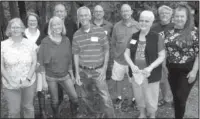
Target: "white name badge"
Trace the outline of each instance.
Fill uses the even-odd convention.
[[[94,42],[98,42],[98,37],[91,37],[91,41]]]
[[[137,41],[133,39],[129,42],[132,44],[136,44]]]
[[[107,36],[108,32],[109,31],[104,30],[106,31],[104,31]]]

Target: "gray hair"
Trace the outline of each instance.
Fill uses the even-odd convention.
[[[153,12],[149,10],[145,10],[140,13],[140,17],[143,16],[150,17],[153,23],[154,19],[155,21],[155,17]]]
[[[83,7],[78,8],[77,13],[77,17],[82,9],[83,9],[87,10],[89,15],[91,16],[91,12],[89,8],[85,6],[81,6]]]
[[[163,5],[158,8],[158,12],[159,14],[164,10],[166,10],[170,12],[172,16],[173,12],[173,9],[168,6],[164,5]]]

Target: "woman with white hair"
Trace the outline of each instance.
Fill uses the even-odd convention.
[[[146,110],[150,117],[151,118],[155,118],[155,114],[157,110],[157,106],[159,93],[159,83],[161,78],[162,66],[163,65],[161,65],[165,58],[165,52],[163,39],[156,33],[150,31],[150,29],[154,20],[154,15],[152,11],[144,10],[146,11],[141,12],[139,20],[140,27],[140,31],[137,32],[133,34],[131,40],[128,42],[127,47],[124,54],[126,60],[129,65],[129,74],[132,78],[132,81],[133,89],[138,107],[140,112],[139,118],[146,118]]]
[[[51,99],[51,105],[53,110],[53,114],[54,118],[56,118],[60,117],[59,112],[59,106],[58,89],[58,85],[56,84],[60,84],[65,91],[66,91],[69,96],[70,100],[70,105],[72,112],[72,116],[76,116],[78,105],[78,97],[73,84],[74,76],[72,70],[72,53],[71,44],[69,40],[65,35],[66,34],[66,30],[64,24],[64,23],[59,17],[55,16],[51,18],[49,23],[48,30],[48,36],[46,37],[42,40],[38,54],[38,59],[40,64],[41,70],[45,72],[49,91],[50,91]]]
[[[6,34],[9,38],[1,42],[1,69],[3,88],[7,102],[8,102],[8,118],[21,118],[20,114],[21,110],[21,107],[23,107],[23,117],[26,118],[34,118],[34,109],[33,102],[34,98],[36,77],[35,74],[35,69],[37,61],[36,50],[36,44],[30,41],[24,37],[24,33],[25,27],[21,19],[19,18],[13,18],[13,19],[9,21],[6,31]]]

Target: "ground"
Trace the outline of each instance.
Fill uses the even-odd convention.
[[[186,118],[198,118],[198,82],[196,82],[196,83],[192,89],[188,99],[187,104],[185,115]],[[157,115],[158,118],[172,118],[174,117],[174,113],[173,109],[171,105],[166,105],[166,106],[158,108]],[[124,112],[124,111],[119,110],[115,110],[116,116],[119,118],[135,118],[137,117],[139,113],[138,111],[133,109],[134,108],[130,108],[129,110]],[[6,103],[5,98],[3,94],[3,89],[1,92],[1,118],[6,118],[8,114],[7,111]],[[69,107],[68,98],[66,97],[62,105],[63,105],[61,112],[61,116],[67,118],[65,117],[70,117],[70,112]],[[122,82],[124,86],[123,93],[123,97],[125,97],[129,99],[131,99],[132,95],[131,90],[131,86],[129,85],[127,80],[125,80]],[[108,80],[107,82],[112,99],[114,99],[116,94],[115,91],[115,84],[113,80]],[[49,97],[47,97],[46,102],[48,103],[46,103],[49,116],[50,118],[51,114],[51,109],[49,99]],[[84,109],[83,103],[80,102],[81,107],[80,108],[81,112],[83,117],[90,117],[90,114],[89,116],[83,115],[85,114]],[[36,117],[38,114],[38,107],[37,98],[35,98],[35,103]],[[96,101],[96,104],[94,105],[98,105],[100,104],[99,101]],[[95,97],[96,99],[97,100],[99,99]]]

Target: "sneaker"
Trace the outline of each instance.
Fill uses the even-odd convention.
[[[121,110],[124,112],[128,112],[130,110],[129,103],[128,99],[124,99],[122,103]]]
[[[132,99],[131,104],[132,105],[130,105],[133,109],[138,111],[137,105],[136,104],[136,100],[133,101]]]
[[[122,104],[122,99],[117,98],[115,101],[115,107],[116,109],[120,109]]]

